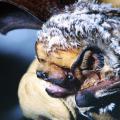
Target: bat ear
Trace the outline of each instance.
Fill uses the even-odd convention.
[[[26,10],[19,7],[11,3],[6,2],[2,1],[0,1],[0,33],[5,34],[9,31],[10,31],[14,29],[24,28],[33,29],[40,29],[42,24],[44,23],[36,17],[31,14]]]

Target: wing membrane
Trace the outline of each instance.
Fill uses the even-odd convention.
[[[11,30],[15,29],[24,28],[36,29],[40,29],[42,24],[55,12],[58,11],[64,7],[64,6],[74,2],[75,0],[66,1],[62,0],[40,0],[42,1],[36,0],[38,1],[34,0],[0,0],[0,32],[4,34]]]
[[[19,8],[14,5],[4,2],[1,2],[0,0],[0,32],[4,34],[11,30],[21,28],[27,28],[36,29],[40,29],[41,25],[42,25],[42,21],[41,21],[37,18],[28,12]]]

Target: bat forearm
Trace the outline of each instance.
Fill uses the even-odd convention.
[[[40,19],[40,20],[45,21],[54,13],[52,12],[56,12],[58,10],[59,12],[59,9],[64,8],[65,5],[68,4],[74,3],[75,0],[71,0],[68,2],[69,1],[57,0],[43,0],[39,1],[39,0],[38,1],[32,0],[8,0],[6,1],[11,1],[18,5],[25,7],[27,9],[33,14]]]

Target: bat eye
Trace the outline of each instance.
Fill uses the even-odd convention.
[[[40,78],[44,79],[48,77],[48,74],[42,71],[36,71],[36,74],[38,78]]]
[[[72,74],[68,74],[66,78],[67,80],[72,81],[74,78]]]

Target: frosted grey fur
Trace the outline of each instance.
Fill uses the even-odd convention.
[[[97,46],[102,50],[103,50],[106,55],[110,58],[110,63],[112,67],[117,69],[118,72],[120,68],[119,63],[120,65],[120,8],[112,8],[110,4],[96,4],[98,3],[83,2],[79,1],[74,4],[70,6],[65,8],[62,12],[57,15],[54,15],[43,25],[41,33],[39,37],[39,41],[43,42],[46,48],[46,51],[56,50],[59,49],[63,49],[65,50],[69,48],[78,48],[82,46],[93,45]]]

